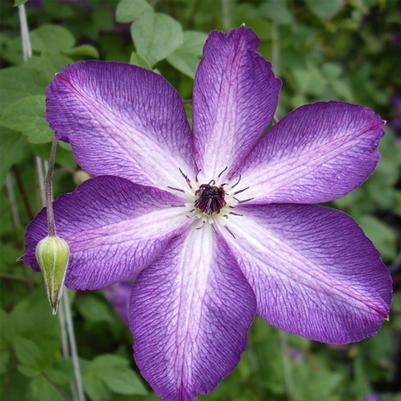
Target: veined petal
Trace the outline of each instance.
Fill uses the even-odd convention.
[[[159,255],[172,237],[183,230],[188,223],[182,207],[172,207],[181,203],[180,199],[171,194],[149,187],[140,186],[124,179],[110,176],[99,176],[84,183],[72,193],[60,196],[54,203],[54,209],[57,232],[58,236],[67,241],[70,248],[70,259],[65,282],[67,286],[78,289],[93,289],[102,288],[112,283],[130,279]],[[46,209],[42,209],[29,226],[26,233],[26,251],[24,262],[38,268],[35,258],[35,249],[37,242],[47,235],[47,226]]]
[[[274,326],[294,334],[327,343],[346,343],[358,341],[376,332],[389,312],[392,290],[390,273],[380,259],[380,255],[352,218],[334,209],[310,205],[272,205],[258,206],[242,206],[241,211],[245,216],[230,216],[229,227],[236,238],[226,234],[227,239],[242,270],[254,291],[257,299],[257,311],[265,319]]]
[[[94,175],[113,175],[123,177],[140,184],[153,186],[167,190],[167,186],[183,186],[182,177],[179,172],[179,168],[188,174],[193,172],[190,130],[180,96],[176,91],[164,78],[159,75],[132,65],[112,62],[82,61],[68,66],[54,78],[47,91],[46,115],[50,125],[55,131],[58,138],[71,143],[75,157],[82,168]]]
[[[134,356],[143,376],[164,401],[193,401],[197,395],[209,392],[236,366],[245,347],[246,335],[255,313],[255,299],[251,289],[241,272],[224,240],[217,238],[209,225],[200,230],[191,229],[188,235],[175,238],[163,254],[150,266],[140,274],[134,286],[130,310],[130,326],[134,336]]]
[[[194,84],[193,103],[193,125],[195,158],[202,177],[208,180],[216,178],[217,174],[227,167],[235,169],[237,164],[250,150],[261,135],[264,129],[270,122],[276,110],[281,81],[274,77],[270,63],[264,60],[257,52],[259,40],[253,31],[245,27],[241,27],[228,33],[218,32],[211,32],[204,48],[203,56],[198,68]]]
[[[358,186],[372,173],[380,157],[377,146],[383,134],[383,120],[367,107],[338,102],[321,102],[300,107],[289,114],[273,127],[264,140],[256,146],[248,157],[241,171],[243,184],[250,187],[247,195],[254,198],[253,203],[315,203],[329,201],[344,196]]]

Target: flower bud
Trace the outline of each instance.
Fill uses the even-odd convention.
[[[74,172],[73,178],[74,182],[77,186],[81,184],[91,178],[90,174],[83,170],[78,170]]]
[[[37,244],[35,253],[37,261],[41,269],[43,275],[49,301],[52,308],[53,315],[57,313],[58,308],[63,289],[65,277],[69,259],[69,247],[66,241],[56,236],[48,236],[44,238]]]

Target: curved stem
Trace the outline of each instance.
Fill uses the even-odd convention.
[[[230,4],[230,0],[222,0],[222,18],[223,26],[224,30],[228,31],[230,29],[231,25],[231,17]]]
[[[67,291],[64,291],[62,296],[66,320],[66,324],[69,341],[70,348],[72,359],[74,371],[76,384],[77,396],[78,401],[85,401],[81,374],[75,336],[73,322],[71,315],[71,308],[68,296]]]
[[[67,338],[69,343],[73,362],[76,389],[72,386],[74,397],[77,401],[85,401],[77,350],[76,342],[71,314],[71,307],[65,291],[63,294],[63,307],[59,314],[59,319],[61,334],[62,347],[64,356],[68,356],[68,348],[66,340]],[[57,144],[56,137],[52,142],[51,151],[48,164],[44,162],[38,157],[35,158],[37,174],[38,174],[40,192],[42,205],[47,207],[48,225],[49,235],[55,235],[55,224],[52,203],[52,180]],[[18,9],[24,62],[32,56],[32,48],[30,40],[25,5],[19,5]],[[46,180],[43,179],[46,169]]]
[[[288,346],[287,341],[286,334],[279,329],[279,335],[280,345],[282,353],[283,363],[283,368],[284,384],[287,397],[288,401],[292,401],[294,399],[293,394],[293,389],[292,370],[289,358],[288,351]]]
[[[54,166],[57,148],[57,138],[54,136],[52,140],[51,149],[49,158],[47,171],[45,181],[45,187],[46,205],[48,225],[48,232],[49,236],[56,236],[56,229],[54,216],[53,205],[52,179],[54,170]]]

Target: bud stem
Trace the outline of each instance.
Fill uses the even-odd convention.
[[[54,168],[56,154],[57,148],[57,139],[54,135],[52,141],[49,159],[48,163],[48,167],[45,180],[46,205],[47,212],[48,230],[49,236],[55,236],[56,234],[55,220],[54,218],[53,203],[52,180]]]

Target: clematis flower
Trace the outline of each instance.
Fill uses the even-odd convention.
[[[67,286],[81,290],[96,289],[137,276],[131,290],[129,323],[134,339],[134,357],[143,376],[164,401],[188,401],[210,391],[236,366],[245,347],[247,332],[256,314],[279,329],[325,343],[346,343],[358,341],[375,333],[388,315],[391,298],[391,278],[377,251],[352,218],[337,210],[314,205],[344,196],[359,185],[372,173],[379,159],[377,146],[383,133],[383,120],[367,107],[339,102],[321,102],[301,107],[290,113],[264,134],[275,113],[281,83],[274,75],[270,64],[257,53],[258,38],[250,29],[242,27],[229,33],[213,32],[208,37],[194,83],[192,132],[188,123],[180,96],[161,76],[134,66],[111,62],[86,61],[73,64],[55,76],[47,91],[47,119],[59,139],[70,143],[77,161],[82,168],[96,177],[85,182],[72,193],[60,196],[54,205],[57,231],[70,244],[70,263],[66,279]],[[27,229],[25,261],[37,268],[34,256],[35,244],[46,235],[46,215],[43,209]]]

